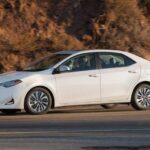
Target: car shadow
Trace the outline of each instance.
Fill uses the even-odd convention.
[[[52,114],[50,115],[59,114],[78,114],[79,112],[79,114],[83,113],[81,114],[88,113],[98,113],[103,112],[107,113],[114,112],[128,112],[137,111],[135,110],[130,106],[127,105],[123,106],[125,105],[121,105],[119,106],[114,107],[116,108],[106,109],[105,109],[100,106],[78,106],[64,107],[58,108],[48,112],[47,114]],[[27,115],[31,116],[31,115],[26,113],[25,111],[20,111],[22,112],[19,112],[15,114],[11,115],[7,115],[2,113],[0,113],[0,116],[25,116],[23,115],[29,116]],[[33,114],[32,116],[34,116]]]
[[[107,109],[101,108],[97,109],[96,107],[96,109],[92,108],[93,109],[89,108],[91,109],[84,109],[80,108],[82,109],[69,109],[65,110],[67,109],[55,110],[48,113],[49,114],[55,114],[62,113],[60,114],[73,113],[81,113],[79,114],[84,113],[93,113],[106,112],[106,113],[109,112],[107,113],[112,112],[124,112],[131,111],[135,111],[135,110],[131,108],[128,108],[124,109],[126,108],[122,109],[121,108],[119,109]]]

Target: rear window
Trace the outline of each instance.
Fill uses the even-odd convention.
[[[135,61],[125,55],[117,53],[103,52],[101,53],[99,53],[98,56],[99,61],[102,68],[111,68],[124,67],[132,65],[136,63]]]

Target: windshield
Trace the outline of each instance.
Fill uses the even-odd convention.
[[[40,60],[35,62],[28,66],[23,69],[20,70],[22,71],[40,71],[48,69],[52,67],[58,63],[63,60],[70,55],[68,54],[54,54],[43,58]]]

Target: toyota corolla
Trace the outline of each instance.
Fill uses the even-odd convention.
[[[85,51],[64,51],[53,54],[46,57],[24,68],[17,71],[6,73],[0,75],[0,111],[6,114],[11,114],[15,113],[20,110],[25,109],[26,112],[32,114],[42,114],[46,113],[50,110],[61,106],[65,106],[97,104],[107,107],[111,104],[131,104],[135,109],[140,110],[146,110],[150,108],[150,63],[149,61],[127,52],[118,51],[114,50],[89,50]]]

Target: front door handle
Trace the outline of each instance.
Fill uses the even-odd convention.
[[[128,73],[138,73],[134,70],[129,70]]]

